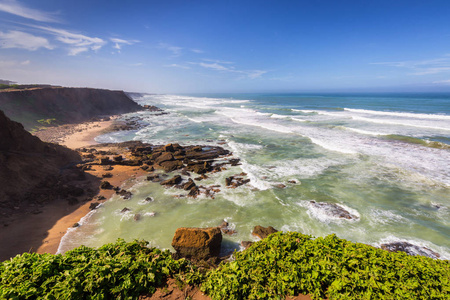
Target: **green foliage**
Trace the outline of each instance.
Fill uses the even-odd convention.
[[[310,236],[294,232],[286,233],[279,232],[253,245],[245,251],[235,253],[235,261],[223,264],[217,269],[209,273],[207,280],[202,284],[202,289],[214,299],[284,299],[286,295],[311,294],[314,299],[327,298],[332,299],[449,299],[450,291],[450,262],[418,256],[409,256],[404,253],[392,253],[363,244],[354,243],[338,238],[334,235],[314,239]]]
[[[311,294],[313,298],[346,299],[450,299],[450,262],[418,256],[409,256],[404,253],[392,253],[363,244],[354,243],[338,238],[334,235],[315,239],[311,236],[293,232],[287,233],[278,232],[255,244],[245,251],[234,253],[235,261],[221,264],[218,269],[203,274],[183,259],[177,260],[172,259],[170,252],[146,247],[146,241],[123,242],[123,240],[94,249],[83,246],[61,255],[26,253],[0,264],[0,299],[137,299],[140,294],[152,294],[170,276],[182,284],[201,285],[202,289],[214,299],[285,299],[285,295]]]
[[[36,121],[43,125],[51,125],[57,122],[56,118],[51,118],[47,119],[41,119]]]
[[[136,241],[129,244],[120,239],[117,243],[104,245],[97,250],[82,246],[66,253],[65,255],[26,253],[4,262],[0,266],[0,299],[25,299],[29,298],[58,299],[135,299],[142,293],[153,293],[157,287],[162,285],[168,276],[177,277],[180,273],[193,272],[192,268],[186,260],[176,260],[172,259],[170,252],[146,247],[147,241]]]

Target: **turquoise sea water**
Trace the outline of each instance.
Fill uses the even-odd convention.
[[[214,95],[144,95],[134,98],[138,103],[156,105],[170,113],[159,117],[148,111],[123,115],[123,119],[139,115],[144,128],[136,131],[117,132],[97,137],[98,142],[118,142],[132,139],[157,144],[173,142],[184,144],[218,145],[219,141],[225,141],[224,146],[242,160],[242,165],[211,175],[202,185],[220,184],[222,191],[213,199],[202,197],[195,199],[177,196],[186,192],[174,188],[166,189],[158,184],[141,180],[132,187],[133,196],[129,201],[114,196],[100,208],[83,219],[79,228],[70,229],[60,245],[61,252],[79,245],[96,246],[122,238],[129,240],[136,238],[149,240],[152,245],[169,249],[173,234],[178,227],[195,227],[218,226],[225,218],[238,233],[225,238],[225,249],[239,248],[239,241],[252,240],[251,231],[255,225],[271,226],[284,231],[290,230],[320,236],[336,233],[339,237],[376,246],[386,242],[403,241],[429,248],[441,254],[443,258],[450,259],[450,94],[440,94],[218,94]],[[329,209],[311,204],[310,200],[336,204],[356,216],[356,220],[338,219]],[[225,188],[225,177],[245,172],[252,182],[233,190]],[[149,196],[154,197],[154,203],[142,201]],[[137,212],[143,216],[138,222],[133,217]],[[131,208],[130,212],[120,213],[124,207]],[[286,188],[277,187],[281,182]]]

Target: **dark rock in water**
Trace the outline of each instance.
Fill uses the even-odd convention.
[[[161,181],[161,185],[172,186],[178,184],[182,181],[182,179],[180,175],[177,175],[172,178],[167,180],[166,180],[162,182]]]
[[[281,189],[287,188],[285,187],[287,186],[281,183],[279,184],[275,184],[274,186]]]
[[[183,169],[181,172],[182,175],[186,176],[190,176],[190,174],[187,170]]]
[[[249,248],[253,243],[254,245],[254,242],[250,241],[241,241],[241,246],[244,247],[245,250]]]
[[[141,218],[141,214],[137,213],[139,214],[135,214],[134,216],[134,220],[136,221],[139,221]]]
[[[253,235],[258,237],[262,239],[266,238],[268,236],[273,233],[278,232],[278,230],[277,230],[271,226],[269,226],[266,228],[259,225],[255,226],[252,232]]]
[[[179,228],[177,229],[173,238],[172,245],[176,252],[176,257],[180,258],[183,257],[198,260],[206,260],[210,258],[219,256],[221,247],[222,237],[221,231],[219,227],[213,227],[211,228]]]
[[[232,235],[236,233],[238,233],[233,229],[229,228],[229,223],[225,220],[221,223],[220,228],[223,234]]]
[[[98,202],[94,202],[90,204],[89,209],[91,210],[95,210],[93,209],[99,208],[97,207],[101,204]]]
[[[413,256],[415,255],[419,255],[429,257],[435,259],[440,258],[440,254],[435,252],[432,250],[428,248],[411,244],[412,243],[404,242],[393,242],[391,243],[381,244],[381,248],[388,251],[392,252],[396,252],[401,251]]]
[[[121,190],[115,193],[122,197],[126,200],[130,199],[132,197],[132,193],[124,189]]]
[[[107,181],[102,181],[100,187],[102,189],[111,189],[114,187]]]
[[[236,158],[238,159],[230,159],[229,161],[231,165],[231,166],[235,166],[239,165],[240,159]]]
[[[149,202],[153,202],[155,200],[151,197],[147,197],[146,196],[145,201]]]
[[[227,177],[225,180],[226,182],[226,186],[230,186],[234,177],[233,176],[229,176],[231,177]]]
[[[346,219],[350,220],[354,220],[358,219],[358,217],[352,214],[342,207],[337,204],[331,203],[321,202],[317,202],[311,199],[310,204],[314,207],[320,209],[321,211],[327,215],[332,217]]]
[[[147,111],[155,112],[159,112],[163,110],[155,106],[149,105],[143,105],[143,108],[149,110]]]
[[[149,181],[156,182],[160,181],[159,175],[157,174],[151,174],[147,176],[147,180]]]
[[[77,222],[75,223],[74,223],[72,227],[75,228],[80,226],[81,225]]]
[[[113,157],[113,160],[116,162],[121,162],[123,159],[122,155],[117,155]]]
[[[167,161],[161,162],[159,165],[165,170],[163,171],[170,172],[176,170],[183,167],[184,166],[182,162],[178,160],[173,160],[175,161]]]
[[[119,212],[124,213],[130,211],[130,209],[126,207],[125,207]]]
[[[192,188],[196,187],[196,185],[194,181],[190,178],[189,178],[188,182],[187,182],[183,185],[183,189],[186,190],[191,190]]]

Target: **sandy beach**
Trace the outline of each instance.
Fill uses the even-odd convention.
[[[65,201],[54,201],[45,205],[37,214],[18,215],[6,226],[0,228],[0,238],[2,245],[0,249],[0,259],[4,260],[24,252],[50,253],[56,254],[60,241],[68,229],[76,223],[89,212],[91,203],[106,201],[97,199],[108,199],[115,191],[111,189],[98,189],[105,170],[100,166],[95,166],[86,171],[86,177],[96,194],[87,201],[85,197],[78,199],[80,203],[75,205],[70,205]],[[72,149],[96,145],[94,138],[106,131],[114,122],[114,117],[107,121],[87,122],[75,125],[65,125],[41,131],[36,135],[45,141],[57,142]],[[132,184],[138,178],[147,173],[138,167],[118,165],[107,172],[113,174],[108,180],[113,186],[126,187]],[[27,222],[23,222],[23,218],[27,218]],[[105,148],[101,150],[110,150]]]

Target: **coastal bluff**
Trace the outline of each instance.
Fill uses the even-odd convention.
[[[3,214],[10,214],[10,210],[20,206],[22,202],[26,199],[25,195],[44,182],[48,183],[49,177],[54,177],[60,174],[62,168],[73,162],[82,160],[77,152],[62,146],[50,143],[43,142],[38,138],[27,132],[21,124],[11,120],[0,110],[0,184],[2,188],[0,190],[0,209]]]
[[[90,88],[50,87],[36,87],[38,88],[20,89],[9,89],[4,91],[0,91],[0,109],[11,119],[22,124],[25,129],[29,131],[47,125],[55,125],[79,123],[101,116],[107,116],[116,114],[120,114],[142,110],[142,107],[131,99],[125,92]]]

